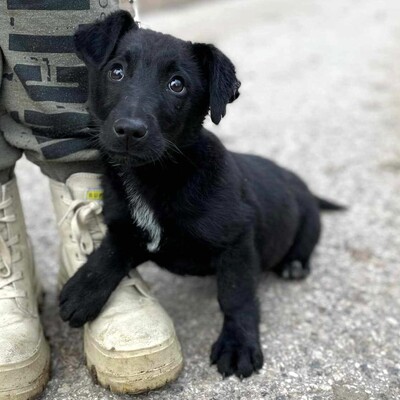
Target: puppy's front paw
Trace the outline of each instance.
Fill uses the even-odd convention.
[[[298,260],[293,260],[295,261],[288,262],[279,267],[276,271],[281,278],[288,280],[301,280],[306,278],[310,273],[310,266],[309,262],[302,262]]]
[[[229,376],[234,374],[240,378],[244,378],[249,377],[252,373],[257,371],[263,367],[263,356],[259,341],[249,340],[238,340],[236,335],[232,332],[226,331],[224,330],[212,347],[211,356],[211,360],[212,364],[217,364],[218,371],[225,377]]]
[[[90,274],[85,272],[83,266],[65,285],[61,291],[59,305],[61,318],[65,321],[69,321],[70,326],[75,327],[80,327],[89,321],[95,319],[108,299],[108,294],[104,290],[100,290],[98,283],[94,281]]]

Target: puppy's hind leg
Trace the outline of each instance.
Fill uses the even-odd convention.
[[[304,279],[309,275],[311,270],[310,265],[310,258],[319,238],[321,229],[320,224],[319,213],[314,210],[310,210],[303,218],[294,242],[288,253],[283,260],[275,269],[275,271],[281,278],[289,280],[299,280]]]

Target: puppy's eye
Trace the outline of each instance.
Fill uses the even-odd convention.
[[[116,64],[112,66],[113,67],[109,70],[108,75],[109,79],[113,81],[120,81],[125,77],[123,67],[121,64]]]
[[[183,94],[186,90],[183,79],[179,77],[175,77],[170,81],[168,86],[171,91],[177,94]]]

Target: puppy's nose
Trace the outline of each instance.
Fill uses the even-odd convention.
[[[121,118],[114,122],[114,130],[118,137],[130,137],[138,139],[143,138],[147,133],[148,129],[146,124],[142,120],[138,119]]]

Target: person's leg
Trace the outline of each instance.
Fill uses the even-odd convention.
[[[22,152],[20,149],[14,148],[9,145],[4,138],[4,133],[0,128],[0,184],[4,184],[11,180],[13,176],[13,173],[16,161],[21,157]],[[0,100],[1,98],[1,91],[3,72],[3,57],[1,49],[1,40],[0,42]],[[6,113],[5,109],[1,106],[1,99],[0,101],[0,117]],[[5,78],[8,76],[4,74]],[[1,30],[1,24],[0,27]]]
[[[25,151],[26,156],[41,168],[42,172],[50,178],[50,186],[61,238],[61,252],[60,285],[73,275],[85,261],[88,254],[99,245],[105,232],[102,218],[101,189],[99,179],[102,167],[97,150],[93,149],[91,134],[96,127],[92,126],[86,109],[87,89],[87,71],[83,64],[74,54],[72,36],[78,25],[90,22],[120,8],[133,10],[133,3],[128,0],[91,1],[87,0],[61,1],[44,0],[35,2],[21,0],[15,1],[1,2],[0,13],[5,13],[10,22],[5,56],[11,67],[12,77],[3,84],[4,104],[7,114],[0,118],[0,126],[8,143]],[[118,287],[100,316],[85,328],[85,354],[92,371],[102,385],[110,387],[113,391],[134,393],[161,386],[176,377],[182,365],[182,356],[172,323],[157,301],[149,295],[139,275],[127,279]],[[142,341],[144,331],[147,339]]]
[[[23,214],[16,181],[13,173],[15,164],[22,154],[21,150],[12,147],[4,140],[4,131],[0,130],[0,316],[0,398],[21,400],[32,398],[40,393],[45,386],[49,377],[50,363],[50,352],[44,336],[38,313],[37,299],[40,292],[35,275],[32,252],[26,232]],[[9,79],[10,75],[4,61],[1,48],[3,43],[4,21],[0,9],[0,99],[2,94],[2,79]],[[4,114],[5,111],[0,100],[0,115]]]

